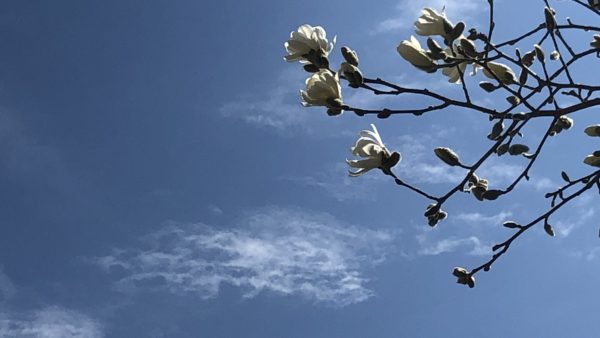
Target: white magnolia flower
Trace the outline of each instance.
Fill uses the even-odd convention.
[[[324,106],[336,109],[340,109],[339,113],[341,113],[342,100],[341,87],[339,81],[339,74],[335,74],[328,70],[323,69],[315,73],[309,78],[306,81],[306,91],[300,91],[303,100],[302,104],[305,106]]]
[[[492,62],[488,62],[487,65],[490,71],[484,68],[483,72],[485,76],[491,79],[495,79],[494,74],[502,83],[507,84],[512,84],[516,82],[516,76],[510,67],[501,63]]]
[[[333,48],[336,40],[336,36],[331,43],[327,40],[325,30],[320,26],[313,26],[306,24],[299,26],[297,31],[291,32],[289,40],[284,45],[288,53],[284,58],[286,61],[291,62],[298,61],[303,64],[310,63],[314,63],[315,60],[310,60],[311,50],[312,52],[312,58],[319,57],[327,57]]]
[[[437,35],[445,37],[447,35],[445,27],[452,27],[452,24],[446,19],[445,13],[439,14],[434,9],[430,8],[424,8],[421,15],[415,23],[416,34],[423,36],[430,36]]]
[[[425,50],[423,50],[418,40],[413,36],[411,36],[410,40],[404,40],[397,48],[398,53],[406,60],[416,67],[427,72],[431,73],[436,71],[437,67],[436,62],[427,55]]]
[[[353,177],[359,176],[367,172],[372,169],[383,167],[385,159],[389,159],[392,154],[385,146],[374,124],[370,124],[373,130],[362,130],[359,135],[360,135],[355,144],[351,149],[353,155],[364,158],[360,160],[346,160],[349,166],[358,169],[354,171],[349,170],[349,175]]]
[[[453,67],[449,67],[443,68],[442,73],[449,78],[447,82],[454,83],[461,83],[460,74],[458,68],[460,68],[460,72],[464,75],[468,64],[468,62],[460,62],[457,66]],[[448,46],[445,50],[446,55],[450,55],[462,59],[466,58],[464,54],[459,53],[455,47],[453,52]]]

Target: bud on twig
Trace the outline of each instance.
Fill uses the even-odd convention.
[[[544,229],[547,234],[552,237],[556,236],[555,235],[554,231],[552,227],[549,223],[545,223],[544,225]]]
[[[460,160],[458,156],[452,149],[445,147],[439,147],[434,149],[434,153],[438,156],[437,157],[447,164],[451,166],[455,166],[460,164]]]
[[[354,66],[358,66],[359,64],[359,60],[356,52],[348,47],[345,46],[341,48],[341,52],[345,60],[350,64]]]
[[[549,31],[553,31],[556,27],[556,22],[554,16],[553,10],[545,6],[544,11],[546,27]]]
[[[545,55],[543,50],[540,45],[535,44],[534,47],[535,55],[538,60],[542,63],[546,62],[545,61]]]
[[[506,221],[508,222],[504,222],[503,225],[504,227],[513,229],[515,228],[519,228],[523,227],[519,224],[513,221]]]

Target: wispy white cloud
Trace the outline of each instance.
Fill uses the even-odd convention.
[[[383,20],[376,26],[372,33],[380,33],[401,30],[405,30],[413,27],[414,23],[419,16],[422,9],[426,7],[431,7],[441,12],[444,7],[448,18],[454,23],[461,21],[466,21],[471,20],[472,24],[479,23],[480,19],[478,17],[486,4],[484,1],[476,0],[425,0],[421,1],[403,0],[397,4],[397,13],[391,17]]]
[[[66,337],[81,338],[98,338],[104,336],[101,325],[96,321],[78,312],[58,307],[48,307],[43,309],[24,313],[4,312],[0,311],[0,337],[13,337],[62,338]]]
[[[459,213],[452,216],[451,220],[456,223],[464,223],[476,225],[496,225],[500,224],[505,221],[512,216],[512,212],[508,211],[502,211],[497,214],[493,215],[485,215],[481,213],[477,212],[467,213]]]
[[[416,237],[421,247],[418,252],[421,255],[438,255],[440,254],[461,251],[465,251],[471,255],[486,255],[491,253],[491,245],[482,242],[482,240],[475,236],[471,236],[464,238],[455,238],[455,237],[439,240],[429,244],[426,237],[420,235]]]
[[[23,338],[28,337],[51,338],[61,338],[65,337],[82,338],[98,338],[104,336],[102,324],[97,320],[77,311],[57,306],[49,306],[25,310],[14,310],[10,307],[18,300],[18,288],[8,276],[0,269],[0,304],[0,337],[8,337]]]
[[[574,203],[570,217],[558,219],[554,225],[555,230],[560,236],[565,237],[569,236],[574,230],[586,224],[592,220],[597,213],[597,205],[594,204],[594,200],[595,196],[587,195],[582,196]]]
[[[253,297],[264,290],[286,295],[301,295],[310,300],[342,306],[363,301],[374,293],[367,286],[368,279],[363,275],[363,270],[384,260],[394,235],[388,231],[374,230],[346,224],[328,214],[310,213],[297,209],[271,207],[248,215],[240,221],[243,226],[226,229],[213,227],[205,224],[186,224],[170,223],[162,229],[147,236],[142,240],[143,248],[124,250],[115,250],[112,254],[95,260],[107,270],[115,268],[121,269],[125,275],[116,282],[121,289],[133,291],[138,288],[155,289],[165,289],[175,293],[192,293],[204,299],[216,297],[224,283],[239,287],[246,297]]]

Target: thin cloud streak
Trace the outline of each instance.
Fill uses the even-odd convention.
[[[27,337],[50,338],[62,338],[66,337],[81,338],[99,338],[104,336],[102,326],[96,321],[78,312],[54,306],[26,313],[18,313],[0,312],[0,337]]]
[[[150,234],[143,239],[141,248],[115,251],[110,255],[96,259],[97,263],[108,271],[119,269],[125,276],[117,280],[117,287],[124,291],[133,291],[137,289],[166,290],[175,293],[192,293],[202,299],[217,298],[223,283],[241,288],[245,297],[253,298],[263,291],[270,291],[284,295],[300,295],[311,301],[343,306],[364,301],[374,294],[367,286],[368,280],[363,274],[363,270],[384,261],[394,235],[388,231],[373,230],[345,224],[328,214],[315,214],[296,209],[271,207],[246,216],[241,222],[244,226],[226,229],[221,229],[204,224],[180,224],[172,222],[159,231]]]

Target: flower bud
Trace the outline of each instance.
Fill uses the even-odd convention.
[[[521,225],[513,221],[508,221],[503,223],[503,226],[507,228],[513,228],[511,229],[517,228],[521,228]]]
[[[554,50],[550,55],[550,59],[554,61],[554,60],[558,60],[560,57],[560,53],[558,51]]]
[[[511,95],[512,96],[508,96],[506,99],[511,105],[515,106],[519,104],[520,103],[520,99],[518,97]]]
[[[584,159],[584,163],[595,167],[600,167],[600,156],[590,155],[589,155]]]
[[[491,140],[497,140],[504,129],[504,124],[502,120],[499,120],[499,121],[495,123],[490,134],[486,137]]]
[[[546,62],[545,61],[545,54],[543,50],[540,45],[535,44],[534,47],[535,54],[537,59],[542,63]]]
[[[487,92],[491,92],[495,91],[498,87],[491,83],[489,82],[483,81],[479,83],[479,86]]]
[[[596,49],[600,49],[600,35],[594,35],[593,39],[594,39],[590,44],[590,46]]]
[[[547,234],[552,237],[556,236],[555,235],[554,231],[552,227],[549,223],[545,223],[544,225],[544,229]]]
[[[595,137],[600,137],[600,124],[596,124],[598,125],[592,125],[587,127],[584,131],[588,136]]]
[[[504,154],[508,151],[509,147],[508,143],[506,143],[501,145],[497,148],[496,153],[500,156]]]
[[[364,79],[362,74],[359,68],[347,62],[343,62],[341,65],[340,71],[352,87],[356,88],[363,84]]]
[[[525,145],[521,144],[514,144],[509,147],[508,151],[510,155],[520,155],[529,151],[529,147]]]
[[[463,53],[465,55],[472,58],[477,56],[477,52],[475,46],[475,44],[470,40],[465,38],[461,38],[459,42]]]
[[[434,149],[434,152],[442,161],[451,166],[455,166],[460,164],[460,160],[458,156],[452,149],[445,147],[439,147]]]
[[[553,31],[556,27],[556,22],[554,16],[553,10],[545,6],[544,11],[546,27],[549,31]]]
[[[356,51],[353,50],[348,47],[345,46],[341,48],[341,52],[345,60],[350,64],[354,66],[358,66],[359,64],[359,60]]]
[[[535,51],[531,51],[527,53],[521,58],[521,61],[525,66],[530,67],[533,63],[535,56]]]
[[[457,283],[465,285],[468,285],[472,289],[475,285],[475,279],[472,274],[465,269],[466,268],[459,267],[455,267],[452,273],[456,278],[457,276]]]

